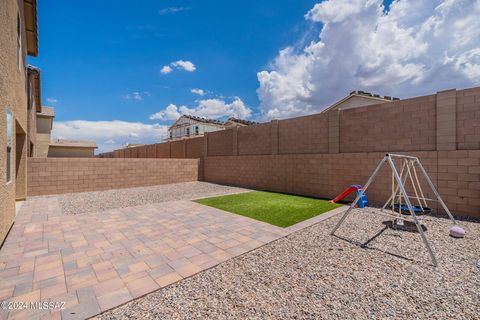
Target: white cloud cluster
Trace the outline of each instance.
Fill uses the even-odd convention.
[[[58,102],[58,99],[57,99],[53,97],[47,97],[46,100],[49,104],[50,103],[54,104]]]
[[[217,99],[205,99],[197,101],[197,105],[193,109],[183,105],[179,106],[172,104],[169,105],[163,110],[151,115],[150,120],[175,120],[182,115],[191,115],[215,119],[226,117],[236,117],[245,119],[251,117],[252,110],[247,106],[244,103],[239,97],[235,97],[232,102],[228,103],[223,100]]]
[[[175,69],[180,69],[184,70],[188,72],[193,72],[196,70],[196,66],[190,61],[179,60],[174,62],[173,62],[168,65],[163,66],[160,71],[162,74],[166,74],[170,73]]]
[[[163,74],[167,74],[173,71],[171,67],[167,65],[166,65],[162,67],[160,71]]]
[[[122,95],[122,98],[128,100],[135,100],[139,101],[143,100],[143,98],[151,95],[150,93],[146,91],[142,92],[134,91],[136,92],[129,93]]]
[[[164,15],[168,14],[181,12],[183,11],[187,11],[191,9],[190,7],[169,7],[159,10],[159,15]]]
[[[160,142],[166,135],[168,126],[157,124],[147,124],[139,122],[129,122],[116,120],[110,121],[97,121],[73,120],[71,121],[55,121],[52,133],[52,137],[57,138],[79,140],[92,140],[96,142],[98,146],[98,152],[110,151],[116,149],[121,148],[127,143],[153,143]]]
[[[197,88],[194,88],[190,90],[191,92],[192,93],[197,95],[204,96],[206,94],[205,90]]]
[[[323,24],[319,37],[298,51],[292,46],[281,50],[268,71],[262,71],[257,74],[260,85],[257,91],[260,101],[260,108],[265,118],[282,118],[317,112],[356,89],[393,96],[406,97],[431,93],[444,89],[473,86],[480,84],[480,0],[434,0],[430,1],[398,0],[392,3],[388,12],[384,12],[382,0],[328,0],[316,4],[304,17],[311,22]]]

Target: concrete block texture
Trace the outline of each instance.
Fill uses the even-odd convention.
[[[30,196],[104,190],[120,188],[140,187],[182,182],[197,181],[199,172],[199,159],[114,159],[108,158],[104,159],[98,158],[29,158],[28,165],[28,195]]]
[[[336,196],[352,183],[364,185],[378,163],[384,156],[385,152],[373,153],[312,154],[224,157],[209,157],[205,159],[204,170],[205,181],[251,188],[304,195],[330,199]],[[457,216],[469,216],[480,217],[480,153],[476,151],[427,151],[404,153],[418,157],[428,173],[448,207]],[[388,198],[391,193],[391,170],[384,168],[367,192],[368,198],[373,204],[382,205]],[[419,176],[424,194],[431,199],[434,195],[427,183],[423,178]],[[410,195],[414,195],[414,191],[408,182],[407,189]],[[433,208],[443,212],[435,203],[430,203]],[[353,200],[352,196],[346,200]]]

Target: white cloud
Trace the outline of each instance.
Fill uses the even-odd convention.
[[[129,93],[122,95],[122,98],[128,100],[135,100],[139,101],[143,100],[144,97],[152,95],[150,93],[146,91],[142,92],[134,91],[136,92]]]
[[[196,66],[190,61],[179,60],[173,62],[168,65],[163,66],[160,71],[163,74],[167,74],[173,71],[174,67],[176,69],[180,69],[184,70],[188,72],[193,72],[196,70]]]
[[[190,90],[192,92],[190,93],[196,94],[202,96],[203,96],[207,93],[202,89],[196,88],[194,88]]]
[[[172,66],[177,68],[182,69],[189,72],[193,72],[196,70],[196,66],[190,61],[179,60],[177,61],[176,61],[171,64]]]
[[[252,109],[245,105],[243,101],[239,97],[235,97],[229,104],[223,100],[217,99],[208,99],[198,100],[196,106],[192,108],[183,105],[179,106],[172,104],[168,105],[165,109],[150,116],[150,119],[155,120],[175,120],[182,115],[191,115],[215,119],[226,117],[236,117],[245,119],[251,117]]]
[[[164,65],[160,71],[163,74],[167,74],[171,72],[172,72],[172,68],[170,66],[166,65],[165,66]]]
[[[169,7],[159,10],[159,15],[164,15],[172,13],[182,12],[183,11],[187,11],[191,9],[190,7]]]
[[[260,108],[265,118],[282,118],[317,112],[356,89],[393,96],[406,97],[432,93],[442,89],[467,87],[480,84],[480,0],[437,0],[431,1],[399,0],[392,3],[388,12],[384,12],[381,0],[328,0],[316,4],[304,17],[313,23],[322,23],[323,27],[318,37],[299,51],[293,46],[281,50],[268,71],[262,71],[257,74],[260,85],[257,91],[260,101]]]
[[[47,97],[46,100],[48,103],[57,103],[58,101],[59,100],[53,97]]]
[[[154,143],[162,141],[166,136],[167,130],[167,126],[158,124],[147,124],[139,122],[129,122],[116,120],[110,121],[97,121],[73,120],[71,121],[55,121],[52,136],[56,138],[62,137],[63,139],[86,140],[92,140],[96,142],[98,146],[98,152],[110,151],[116,149],[122,148],[125,143]]]
[[[178,112],[178,110],[177,106],[173,104],[169,104],[164,110],[151,115],[149,118],[152,120],[175,120],[182,115]]]

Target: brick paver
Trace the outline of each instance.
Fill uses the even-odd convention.
[[[83,319],[97,314],[202,271],[224,261],[286,235],[291,231],[187,201],[178,201],[75,215],[65,215],[61,213],[57,197],[34,197],[24,204],[0,253],[0,300],[28,302],[28,301],[65,302],[65,310],[25,310],[8,313],[0,309],[0,319],[49,319]]]

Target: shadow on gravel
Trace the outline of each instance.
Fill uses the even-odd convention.
[[[416,260],[385,250],[369,246],[370,243],[383,234],[386,230],[391,228],[387,225],[387,222],[393,223],[390,221],[385,221],[382,223],[386,226],[366,241],[362,243],[358,241],[350,239],[334,234],[333,236],[339,239],[364,249],[375,250],[404,260],[413,262],[416,261]],[[397,230],[397,229],[392,228],[392,229]]]

